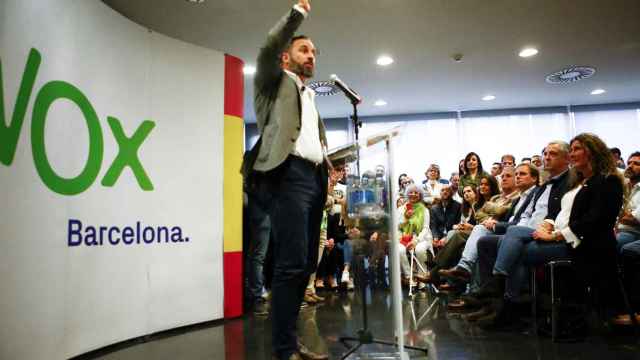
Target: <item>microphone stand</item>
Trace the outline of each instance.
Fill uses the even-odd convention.
[[[359,139],[359,129],[362,125],[362,121],[358,117],[357,105],[360,103],[354,99],[350,101],[353,107],[353,113],[351,117],[352,123],[353,121],[355,139],[356,145],[356,172],[357,176],[360,176],[360,148],[358,143]]]

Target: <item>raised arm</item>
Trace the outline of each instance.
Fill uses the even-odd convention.
[[[286,49],[291,39],[302,22],[310,10],[310,4],[309,0],[299,0],[287,14],[281,18],[269,32],[265,44],[260,50],[257,60],[257,69],[254,84],[257,94],[268,97],[274,96],[277,92],[279,82],[283,74],[280,56]]]

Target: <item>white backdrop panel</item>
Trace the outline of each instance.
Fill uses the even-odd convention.
[[[0,236],[5,248],[0,254],[0,315],[5,325],[0,330],[0,359],[62,359],[122,340],[174,327],[223,317],[222,240],[223,217],[222,210],[224,55],[152,33],[126,19],[98,1],[71,1],[8,0],[0,3],[0,46],[6,123],[10,121],[29,50],[38,49],[42,59],[19,138],[15,158],[10,166],[0,165],[0,201],[6,206],[0,219]],[[104,155],[98,176],[92,186],[78,195],[68,196],[52,192],[41,180],[34,165],[31,146],[31,116],[35,98],[44,84],[54,80],[65,81],[77,87],[88,99],[98,116],[104,142]],[[45,136],[46,154],[53,169],[61,176],[71,178],[80,174],[87,160],[89,141],[86,121],[76,105],[65,99],[53,103],[46,118]],[[137,221],[150,226],[179,226],[190,242],[68,247],[67,242],[68,219],[79,219],[85,226],[135,226]],[[143,191],[130,168],[126,167],[113,187],[102,186],[101,182],[120,149],[107,122],[107,115],[119,119],[126,136],[131,137],[145,119],[156,124],[136,154],[154,186],[153,191]]]

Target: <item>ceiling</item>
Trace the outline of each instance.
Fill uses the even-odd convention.
[[[359,109],[359,115],[382,115],[549,106],[557,106],[640,101],[640,1],[634,0],[362,0],[311,0],[312,11],[299,31],[311,36],[319,51],[315,80],[327,80],[334,72],[366,99]],[[269,29],[292,6],[293,0],[207,0],[201,4],[193,4],[185,0],[103,0],[110,6],[132,20],[157,32],[195,44],[237,56],[252,66]],[[593,77],[567,85],[552,85],[545,82],[546,75],[572,65],[588,65],[598,69]],[[318,98],[318,107],[324,118],[341,117],[351,114],[351,106],[342,94]],[[245,119],[253,123],[255,117],[253,111],[251,77],[247,76],[245,90]],[[519,58],[518,53],[525,45],[539,48],[539,54],[530,58]],[[376,58],[382,54],[391,55],[396,61],[390,66],[383,68],[376,65]],[[595,88],[604,88],[606,93],[596,96],[589,94]],[[381,108],[372,105],[379,98],[389,103]],[[481,100],[487,93],[497,96],[492,102]],[[455,62],[451,56],[457,53],[463,54],[462,62]]]

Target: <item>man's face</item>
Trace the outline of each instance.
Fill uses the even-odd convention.
[[[536,155],[532,157],[532,163],[538,168],[540,168],[542,165],[542,160],[540,156],[538,155]]]
[[[536,178],[532,177],[529,169],[527,166],[520,166],[516,168],[515,175],[515,185],[521,192],[526,190],[535,184]]]
[[[633,156],[635,157],[630,157],[627,162],[627,167],[625,171],[625,177],[626,177],[633,181],[640,181],[640,156]]]
[[[452,186],[457,189],[459,186],[459,175],[454,175],[450,180]]]
[[[440,194],[441,199],[445,201],[449,200],[452,196],[452,191],[450,186],[445,186],[443,187],[442,188]]]
[[[290,47],[287,52],[282,53],[282,65],[284,69],[291,71],[305,80],[313,77],[315,68],[316,48],[310,39],[297,39]]]
[[[513,168],[509,168],[504,170],[501,176],[501,186],[502,190],[506,193],[510,192],[514,189],[515,185],[515,178]]]
[[[500,165],[496,164],[493,164],[491,170],[491,175],[495,177],[501,173]]]
[[[568,164],[568,154],[563,153],[559,145],[555,144],[550,144],[545,148],[544,155],[544,169],[554,175],[558,175],[567,168]]]
[[[503,156],[501,160],[502,164],[503,167],[512,166],[514,166],[514,159],[510,156]]]

